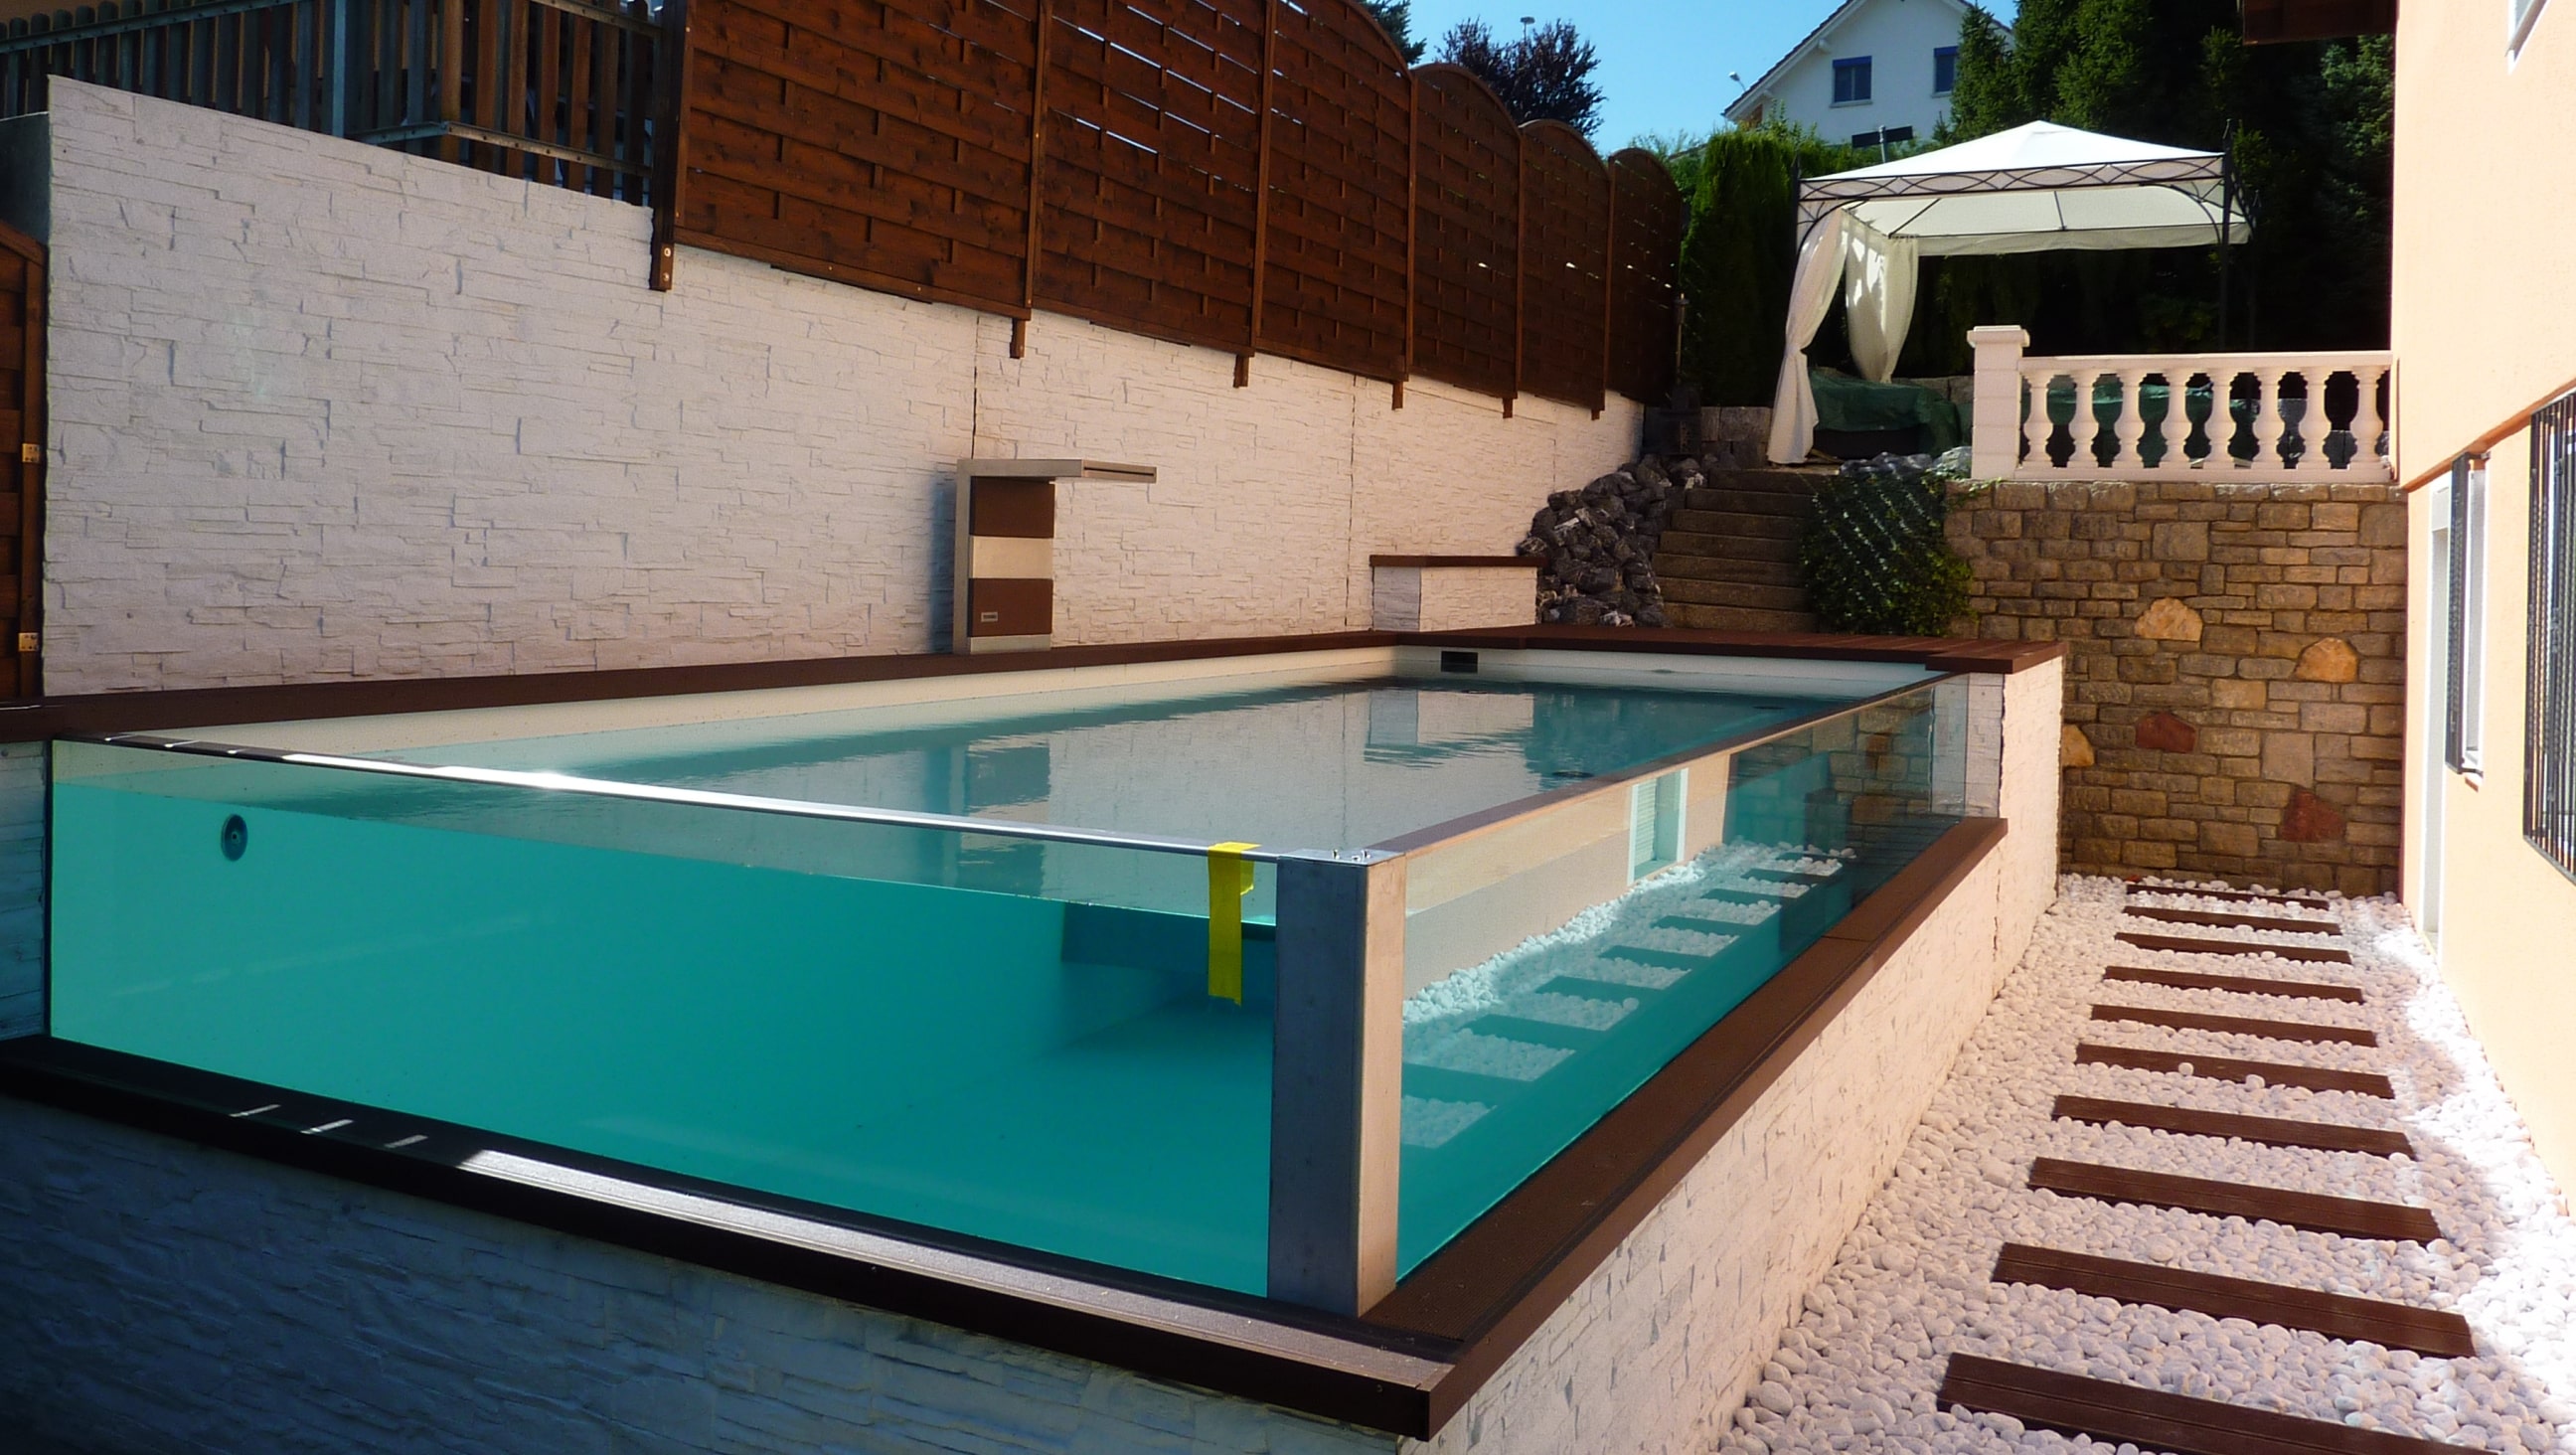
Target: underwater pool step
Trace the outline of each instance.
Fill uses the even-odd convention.
[[[2281,1327],[2335,1339],[2367,1342],[2439,1357],[2468,1357],[2475,1352],[2470,1326],[2458,1314],[2404,1304],[2032,1246],[2007,1243],[1991,1275],[1993,1282],[2055,1288],[2089,1296]]]
[[[2259,1075],[2267,1085],[2303,1087],[2313,1091],[2341,1091],[2393,1100],[2395,1090],[2386,1076],[2377,1073],[2284,1063],[2276,1063],[2079,1042],[2074,1059],[2080,1064],[2097,1064],[2162,1073],[2187,1074],[2207,1079],[2240,1082]]]
[[[2023,1424],[2090,1438],[2098,1449],[2124,1444],[2179,1455],[2442,1455],[2465,1447],[2038,1368],[1961,1353],[1951,1355],[1935,1401],[1943,1410],[1957,1407],[2009,1416]]]
[[[2367,1239],[2428,1243],[2443,1236],[2430,1210],[2419,1207],[2042,1157],[2032,1162],[2027,1181],[2030,1189],[2109,1202],[2168,1207],[2218,1218],[2236,1216],[2311,1231]]]
[[[2235,1139],[2263,1145],[2379,1155],[2413,1155],[2411,1141],[2402,1133],[2388,1130],[2065,1095],[2058,1096],[2051,1111],[2055,1118],[2103,1125],[2112,1123],[2175,1134]]]

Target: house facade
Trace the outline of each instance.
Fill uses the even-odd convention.
[[[2576,272],[2576,157],[2549,141],[2576,93],[2576,6],[2565,0],[2404,6],[2397,21],[2393,336],[2400,372],[2397,442],[2400,478],[2410,486],[2409,700],[2405,895],[2547,1162],[2562,1181],[2576,1177],[2576,1071],[2563,1048],[2576,1027],[2576,980],[2565,972],[2575,934],[2576,682],[2566,664],[2576,627],[2569,558],[2576,545],[2576,401],[2576,305],[2559,281]]]
[[[1844,0],[1817,28],[1743,92],[1724,114],[1739,127],[1777,120],[1812,128],[1826,141],[1861,146],[1900,146],[1928,140],[1950,111],[1960,30],[1970,8],[1959,0]]]

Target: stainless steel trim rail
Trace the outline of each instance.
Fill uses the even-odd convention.
[[[922,812],[835,804],[582,778],[560,773],[415,764],[280,750],[148,734],[74,736],[66,740],[115,747],[334,770],[416,780],[452,782],[635,801],[1127,849],[1205,858],[1213,843]],[[1366,864],[1390,856],[1375,850],[1308,851],[1267,847],[1241,851],[1240,858],[1274,864],[1289,858],[1321,858]]]

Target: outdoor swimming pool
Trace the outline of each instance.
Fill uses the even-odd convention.
[[[1386,648],[1151,669],[1089,669],[289,724],[56,744],[53,795],[53,1036],[250,1080],[442,1120],[815,1205],[1243,1292],[1277,1291],[1274,1127],[1303,1130],[1280,1004],[1331,941],[1399,947],[1351,1017],[1401,1048],[1400,1110],[1387,1092],[1399,1272],[1417,1265],[1698,1037],[1962,814],[1957,683],[1912,666]],[[1401,894],[1395,915],[1293,887],[1346,870]]]

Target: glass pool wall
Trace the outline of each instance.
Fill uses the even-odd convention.
[[[1592,1125],[1818,939],[1864,897],[1965,816],[1966,686],[1945,680],[1758,741],[1662,766],[1625,783],[1414,851],[1408,856],[1398,1272],[1410,1271]]]
[[[821,1204],[1244,1292],[1267,1290],[1277,962],[1277,846],[1246,855],[1241,1002],[1209,994],[1214,886],[1242,882],[1202,844],[656,787],[570,786],[541,772],[208,755],[159,746],[66,742],[55,747],[53,1035]],[[1962,813],[1964,687],[1944,678],[1789,728],[1762,730],[1377,847],[1406,861],[1399,1267],[1416,1266],[1714,1024]]]

